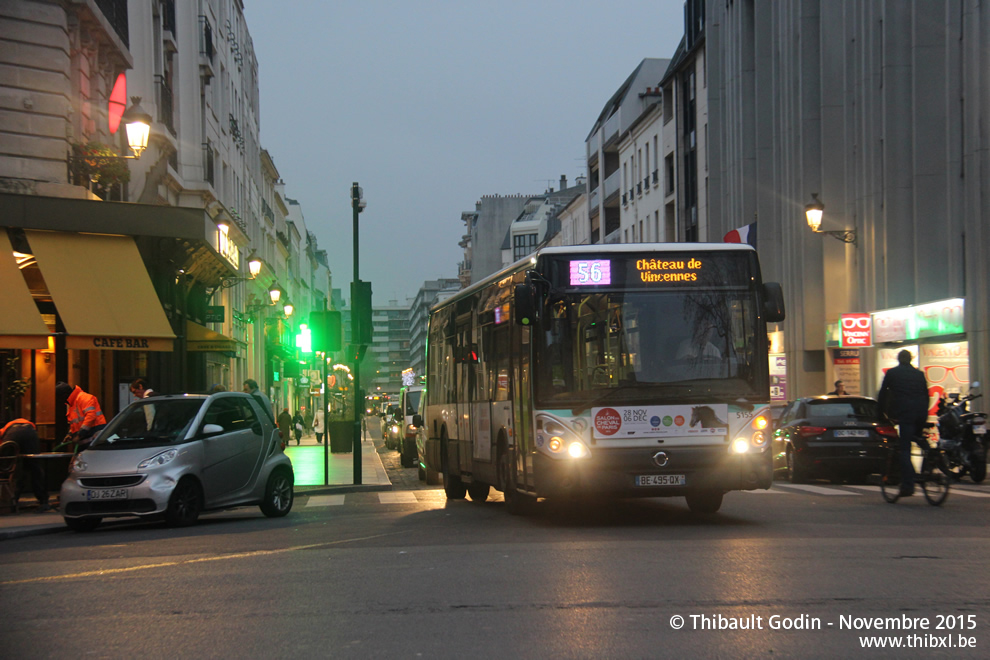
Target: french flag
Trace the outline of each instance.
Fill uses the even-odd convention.
[[[723,242],[730,243],[745,243],[757,248],[757,223],[755,222],[730,231],[723,237]]]

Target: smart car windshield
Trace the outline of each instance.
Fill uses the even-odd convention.
[[[182,440],[185,436],[190,425],[204,403],[204,399],[183,399],[152,399],[135,402],[114,418],[111,422],[91,445],[91,449],[125,449],[173,444]]]

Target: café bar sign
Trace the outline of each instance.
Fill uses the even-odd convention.
[[[964,299],[956,298],[918,305],[881,311],[872,314],[873,341],[878,343],[909,341],[930,337],[957,335],[964,333]]]

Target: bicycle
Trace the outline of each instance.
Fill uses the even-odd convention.
[[[933,506],[940,506],[947,498],[951,479],[947,461],[944,452],[937,441],[932,443],[924,433],[916,439],[916,443],[924,445],[921,468],[915,476],[915,485],[920,486],[928,503]],[[900,452],[897,439],[890,439],[887,444],[887,454],[884,471],[881,475],[880,483],[882,495],[885,501],[892,504],[897,502],[900,497]],[[932,429],[935,424],[925,423],[924,429]]]

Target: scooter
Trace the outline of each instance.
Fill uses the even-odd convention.
[[[987,416],[983,413],[968,411],[968,403],[982,396],[981,394],[971,394],[961,398],[957,394],[940,398],[937,410],[939,437],[939,443],[945,454],[951,474],[957,481],[968,473],[974,483],[982,483],[986,477],[987,465],[987,440],[986,426]],[[979,388],[979,383],[973,382],[972,388]]]

